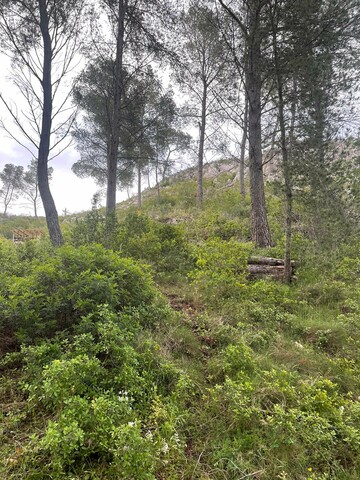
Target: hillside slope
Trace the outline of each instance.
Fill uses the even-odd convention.
[[[354,480],[360,477],[360,348],[360,272],[359,241],[355,231],[326,220],[326,210],[318,224],[306,201],[296,199],[293,251],[299,280],[290,286],[267,279],[252,281],[247,278],[247,258],[253,253],[282,257],[284,208],[279,184],[267,184],[268,212],[275,246],[265,251],[256,250],[249,240],[249,197],[241,198],[233,170],[219,172],[205,179],[204,209],[196,209],[196,181],[186,176],[162,185],[159,199],[155,188],[145,192],[141,213],[131,200],[118,205],[118,220],[108,236],[101,209],[87,213],[81,221],[63,223],[67,246],[54,250],[46,241],[15,246],[3,239],[0,243],[0,305],[0,345],[9,354],[2,356],[0,401],[2,416],[0,476],[10,480],[18,478],[93,479],[165,479],[238,480],[242,478],[312,480],[329,479]]]

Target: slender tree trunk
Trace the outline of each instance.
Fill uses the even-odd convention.
[[[278,118],[280,130],[280,141],[282,156],[282,166],[285,190],[285,240],[284,263],[284,278],[287,283],[291,283],[292,276],[291,253],[292,227],[292,221],[293,211],[292,213],[293,198],[291,180],[291,175],[289,161],[289,151],[287,142],[286,125],[285,121],[284,104],[283,83],[279,59],[277,37],[277,25],[274,16],[277,12],[273,12],[271,19],[272,23],[272,30],[273,48],[274,62],[278,99]],[[295,112],[292,112],[292,130]]]
[[[203,171],[204,149],[205,138],[206,120],[207,94],[207,84],[205,79],[203,82],[202,109],[201,107],[201,121],[199,125],[200,133],[199,143],[198,160],[198,170],[197,193],[197,204],[198,208],[202,208],[203,198]]]
[[[245,64],[246,72],[246,91],[249,103],[249,120],[248,124],[249,132],[249,163],[251,206],[252,239],[257,246],[262,247],[267,247],[271,246],[271,238],[266,209],[262,157],[261,134],[261,64],[261,40],[259,28],[259,21],[257,0],[250,0],[249,5],[248,19],[249,25],[249,35],[247,60]]]
[[[166,178],[167,172],[167,167],[165,164],[163,169],[162,176],[162,181],[164,182]]]
[[[63,240],[56,208],[49,186],[48,169],[48,159],[50,147],[50,139],[52,120],[52,81],[51,77],[52,57],[52,51],[51,40],[49,32],[49,22],[47,12],[47,0],[39,0],[40,21],[40,25],[43,42],[44,53],[42,86],[43,90],[43,110],[40,139],[38,154],[37,175],[40,195],[43,203],[50,239],[54,246],[62,246]]]
[[[171,154],[174,150],[169,149],[166,159],[163,166],[162,179],[163,183],[165,181],[167,174],[168,171],[170,167],[169,166],[169,161]]]
[[[4,218],[7,214],[7,212],[8,206],[10,202],[12,197],[12,192],[10,195],[9,193],[9,189],[10,187],[8,185],[7,190],[4,199],[4,209],[3,214]],[[13,192],[13,189],[12,190]]]
[[[31,199],[33,200],[34,214],[35,218],[38,218],[37,209],[38,192],[38,185],[36,185],[35,190],[35,194],[33,198]]]
[[[245,188],[245,157],[246,143],[248,132],[248,99],[246,95],[245,100],[244,121],[243,132],[240,151],[239,175],[240,189],[240,194],[244,197],[246,193]]]
[[[158,175],[159,177],[158,170],[158,164],[156,164],[155,171],[155,176],[157,192],[157,197],[159,203],[160,201],[160,187],[159,180]]]
[[[292,225],[292,208],[293,200],[289,162],[289,155],[286,138],[286,131],[284,111],[283,88],[277,57],[277,52],[275,55],[275,66],[277,74],[278,106],[280,133],[280,137],[282,156],[282,166],[285,190],[285,208],[286,212],[285,225],[285,240],[284,263],[284,279],[290,284],[292,276],[291,255]],[[276,47],[274,51],[278,51]]]
[[[114,96],[111,131],[111,137],[109,145],[109,151],[107,161],[107,188],[106,211],[106,215],[109,216],[115,213],[116,203],[117,169],[118,154],[120,139],[121,117],[121,104],[123,89],[123,80],[122,76],[123,64],[124,36],[125,36],[125,17],[128,1],[126,0],[119,0],[118,9],[118,29],[117,34],[115,83],[114,90]]]
[[[142,182],[141,169],[139,165],[138,167],[138,188],[137,201],[137,205],[139,209],[141,208],[142,204],[142,197],[141,186]]]

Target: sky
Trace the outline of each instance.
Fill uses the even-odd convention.
[[[71,147],[58,157],[50,162],[54,170],[53,177],[50,186],[58,212],[61,216],[66,208],[67,213],[75,213],[91,209],[91,200],[93,196],[99,189],[99,188],[92,179],[79,179],[71,170],[71,166],[78,159],[78,154],[73,147]],[[13,140],[6,138],[6,132],[0,130],[0,170],[3,170],[5,163],[11,163],[18,165],[22,165],[26,170],[26,166],[30,164],[31,158],[30,153],[20,146]],[[32,215],[32,210],[31,204],[24,199],[20,199],[9,205],[9,213],[13,214]],[[38,214],[43,215],[42,205]]]
[[[48,164],[54,168],[53,177],[50,186],[58,212],[61,216],[66,208],[67,213],[77,213],[91,208],[91,201],[94,194],[99,191],[99,188],[92,179],[80,179],[72,172],[71,167],[79,158],[79,153],[75,150],[74,146],[71,146],[60,155]],[[0,129],[0,171],[4,169],[5,164],[10,163],[24,166],[24,170],[30,164],[32,156],[28,151],[13,140],[4,130]],[[19,100],[19,95],[9,78],[10,62],[4,55],[0,55],[0,92],[8,101]],[[11,203],[8,210],[9,214],[31,215],[33,211],[30,203],[23,199],[20,199]],[[0,118],[15,132],[16,128],[12,126],[12,121],[7,114],[3,105],[0,105]],[[118,196],[118,200],[125,199],[126,195],[119,192]],[[39,215],[44,215],[42,204],[39,210]],[[100,203],[104,206],[104,200]]]

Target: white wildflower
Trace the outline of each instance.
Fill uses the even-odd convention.
[[[161,452],[165,454],[168,453],[169,449],[169,445],[165,442],[164,441],[162,448],[161,447]]]
[[[120,390],[118,393],[118,400],[121,402],[127,402],[129,400],[128,393],[126,390],[122,391]]]
[[[176,445],[179,446],[180,446],[181,443],[179,435],[176,431],[173,436],[173,439]]]

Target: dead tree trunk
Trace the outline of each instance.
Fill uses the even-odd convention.
[[[261,257],[250,257],[248,261],[248,271],[250,279],[257,279],[265,277],[270,277],[274,279],[288,282],[286,275],[285,268],[285,263],[284,259],[280,259],[260,256]],[[295,274],[295,262],[290,260],[290,270],[291,280],[296,279]]]

